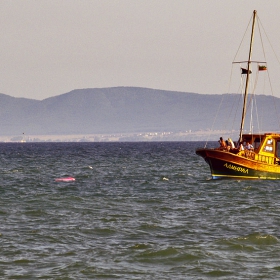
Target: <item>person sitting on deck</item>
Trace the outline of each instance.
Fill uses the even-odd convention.
[[[249,142],[246,142],[246,144],[245,149],[248,150],[254,150],[254,149],[253,145]]]
[[[243,140],[241,139],[239,140],[238,141],[236,146],[238,150],[239,151],[244,151]]]
[[[244,151],[244,148],[242,143],[240,143],[239,146],[239,151]]]
[[[229,145],[228,140],[225,140],[226,145],[227,149],[229,149]]]
[[[226,143],[225,142],[221,136],[220,139],[218,142],[220,143],[220,147],[218,148],[223,149],[227,149]]]
[[[241,150],[238,148],[242,148],[240,149],[243,150],[243,146],[241,147],[237,148],[237,143],[234,143],[231,138],[228,138],[227,142],[226,140],[227,146],[228,153],[229,152],[235,154],[239,154],[237,153]]]
[[[228,142],[229,150],[232,149],[236,148],[235,147],[235,146],[231,138],[228,138]]]

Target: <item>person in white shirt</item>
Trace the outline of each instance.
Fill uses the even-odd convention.
[[[248,150],[254,150],[254,149],[253,145],[249,142],[246,142],[246,144],[245,149]]]
[[[235,147],[235,146],[231,138],[228,138],[228,143],[230,147],[230,149],[234,149]]]

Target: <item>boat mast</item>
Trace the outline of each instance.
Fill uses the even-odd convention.
[[[255,9],[253,12],[253,19],[251,35],[250,46],[249,53],[249,57],[247,63],[247,70],[246,83],[244,97],[242,115],[241,124],[240,129],[239,142],[242,140],[242,136],[243,132],[245,118],[246,112],[246,107],[248,91],[249,83],[249,77],[251,70],[250,72],[251,59],[252,49],[254,36],[254,32],[255,22],[257,12]]]

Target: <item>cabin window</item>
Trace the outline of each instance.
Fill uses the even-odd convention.
[[[272,152],[273,150],[273,148],[269,146],[266,146],[265,149],[265,151]]]
[[[273,145],[273,139],[268,139],[265,146],[264,145],[264,150],[265,152],[269,152],[273,153],[274,152]]]

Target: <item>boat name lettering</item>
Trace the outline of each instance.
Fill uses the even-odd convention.
[[[226,163],[224,165],[226,168],[234,170],[240,172],[248,174],[248,169],[247,169],[230,164]]]

